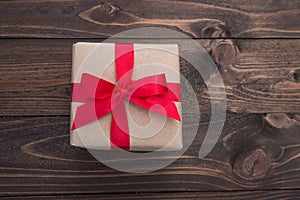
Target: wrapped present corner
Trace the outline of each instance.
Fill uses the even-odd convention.
[[[175,44],[142,44],[120,43],[80,43],[73,44],[72,83],[71,124],[71,145],[85,148],[105,150],[119,149],[134,151],[180,150],[182,147],[182,127],[180,93],[180,80],[178,46]]]

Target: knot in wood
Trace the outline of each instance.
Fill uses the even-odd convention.
[[[225,25],[221,24],[213,25],[214,24],[209,24],[201,30],[201,36],[205,37],[206,38],[223,38],[231,36],[228,30]]]
[[[300,82],[300,69],[299,69],[295,71],[293,75],[296,82]]]
[[[104,10],[108,15],[112,15],[116,14],[119,10],[119,8],[113,5],[106,3],[105,2],[102,6],[102,7]]]
[[[223,42],[218,43],[213,51],[213,55],[214,57],[216,62],[222,66],[227,66],[233,64],[235,60],[236,54],[236,49],[234,45],[233,45],[231,41],[221,41]]]
[[[289,123],[290,125],[291,120],[287,114],[285,113],[273,113],[269,114],[266,114],[264,118],[271,126],[275,127],[281,129],[279,128],[284,128],[288,127]]]
[[[271,165],[270,160],[264,150],[260,149],[256,149],[256,150],[245,153],[240,155],[236,160],[234,164],[234,172],[240,177],[246,180],[257,180],[266,177]]]

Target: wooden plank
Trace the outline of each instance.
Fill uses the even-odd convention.
[[[187,152],[167,168],[145,174],[132,174],[120,172],[109,168],[94,159],[86,150],[69,146],[69,117],[27,117],[5,118],[0,119],[0,196],[66,194],[110,193],[153,192],[207,191],[240,190],[271,189],[280,189],[299,188],[300,184],[300,161],[299,157],[300,141],[296,131],[300,129],[299,116],[297,123],[289,125],[290,129],[279,129],[267,124],[263,125],[263,116],[252,114],[245,114],[241,115],[228,113],[222,135],[215,147],[205,159],[198,159],[198,153],[209,122],[209,116],[202,116],[197,136]],[[184,133],[186,134],[199,125],[188,118],[184,126]],[[171,159],[172,153],[167,156],[163,155],[161,159]],[[117,157],[109,162],[120,162]]]
[[[228,110],[239,113],[257,113],[300,112],[300,84],[299,80],[300,64],[300,40],[283,40],[196,40],[201,44],[211,53],[218,65],[226,86]],[[78,41],[70,39],[24,39],[20,40],[10,39],[2,39],[0,49],[0,83],[1,87],[0,94],[0,115],[4,116],[37,115],[69,115],[70,99],[71,56],[72,44]],[[201,77],[189,63],[181,58],[181,72],[190,83],[197,93],[201,112],[210,112],[210,98],[205,85]],[[180,51],[192,54],[194,50],[183,42],[180,45]],[[79,40],[84,41],[100,41],[98,40]]]
[[[253,113],[263,113],[298,112],[300,109],[300,81],[299,77],[300,71],[300,62],[299,40],[234,40],[234,44],[219,45],[215,51],[223,60],[218,61],[221,73],[226,86],[226,92],[228,103],[228,107],[230,111],[240,113],[246,112]],[[230,54],[230,48],[239,49],[234,51],[237,56],[233,57]]]
[[[129,29],[148,26],[156,26],[170,28],[187,34],[195,38],[217,38],[221,37],[250,38],[276,38],[280,37],[291,38],[299,38],[300,34],[300,24],[298,20],[292,20],[298,18],[300,11],[300,4],[298,0],[284,1],[273,1],[269,3],[258,0],[253,1],[241,0],[233,0],[213,1],[205,0],[195,1],[191,0],[185,1],[171,1],[149,0],[144,1],[134,0],[133,1],[105,0],[98,1],[94,0],[81,1],[75,0],[68,0],[58,1],[54,0],[46,1],[41,1],[33,0],[31,1],[19,0],[17,1],[1,1],[0,8],[0,36],[5,37],[73,38],[105,38]]]
[[[187,192],[181,193],[177,192],[173,193],[150,193],[143,194],[145,193],[139,194],[141,193],[133,194],[123,194],[89,195],[73,195],[51,196],[33,196],[25,197],[27,196],[16,197],[2,198],[4,199],[17,200],[22,199],[26,200],[31,199],[53,199],[57,200],[74,199],[84,199],[95,200],[108,199],[112,200],[142,199],[192,199],[218,200],[240,200],[259,199],[270,200],[279,199],[292,200],[299,199],[300,192],[297,188],[297,190],[287,190],[265,191],[249,191],[215,192]]]

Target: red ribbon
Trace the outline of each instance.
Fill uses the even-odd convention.
[[[126,99],[144,108],[152,111],[180,121],[181,120],[175,103],[180,101],[180,83],[168,83],[164,74],[161,74],[145,77],[138,80],[131,80],[133,67],[134,67],[134,51],[133,44],[115,44],[115,61],[117,80],[116,85],[105,80],[86,73],[82,75],[80,83],[73,83],[72,88],[72,101],[85,103],[77,107],[75,118],[73,122],[71,130],[74,130],[94,121],[112,112],[111,131],[110,135],[111,145],[112,148],[118,147],[129,151],[130,144],[128,123],[124,100]],[[161,106],[153,106],[157,104]]]

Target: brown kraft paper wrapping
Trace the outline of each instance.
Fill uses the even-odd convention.
[[[129,102],[126,107],[130,137],[130,151],[152,151],[161,150],[163,151],[178,150],[182,149],[182,122],[153,112]],[[178,48],[177,44],[134,44],[134,66],[132,78],[134,80],[153,75],[164,73],[168,82],[175,82],[180,83],[179,61]],[[114,51],[114,43],[84,43],[80,42],[73,45],[72,82],[80,83],[82,73],[88,73],[116,84],[116,77]],[[82,147],[92,149],[108,150],[111,148],[110,135],[111,114],[108,114],[103,117],[73,131],[71,131],[70,140],[72,146]],[[71,102],[71,125],[74,119],[77,107],[83,103]],[[181,115],[181,102],[175,102],[180,115]]]

